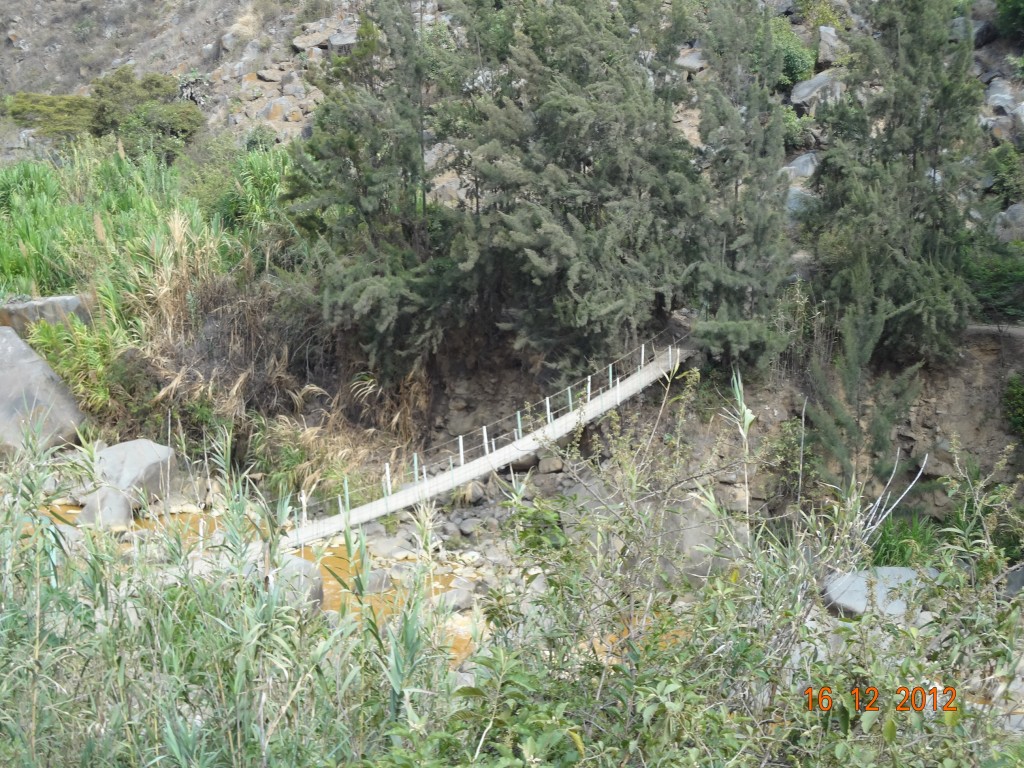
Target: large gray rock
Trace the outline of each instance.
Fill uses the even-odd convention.
[[[133,505],[127,494],[118,488],[106,487],[101,487],[85,496],[84,504],[78,518],[79,525],[94,525],[101,528],[110,528],[117,529],[129,527],[133,520]]]
[[[1011,83],[1003,78],[998,77],[991,80],[986,91],[986,103],[996,115],[1010,115],[1017,106],[1018,101]]]
[[[895,567],[877,567],[869,570],[835,575],[827,579],[823,587],[823,596],[827,605],[845,616],[859,616],[871,610],[895,617],[908,619],[908,596],[913,597],[927,586],[918,571],[909,568]]]
[[[685,509],[667,512],[662,538],[676,553],[670,558],[661,557],[661,565],[667,575],[681,574],[695,587],[701,586],[711,574],[739,570],[738,560],[749,543],[749,531],[747,525],[741,521],[723,514],[712,512],[701,505],[694,503]]]
[[[694,75],[703,71],[708,68],[708,62],[701,49],[683,49],[677,59],[676,63],[680,68],[689,73]]]
[[[996,216],[993,223],[995,236],[1002,243],[1024,240],[1024,204],[1018,203],[1011,206]]]
[[[43,320],[54,325],[66,325],[73,315],[85,323],[91,322],[91,312],[87,302],[80,296],[58,296],[35,299],[25,302],[6,304],[0,307],[0,326],[8,326],[14,329],[22,338],[26,338],[32,324]]]
[[[786,166],[783,169],[791,179],[803,179],[811,177],[819,165],[818,153],[812,151],[800,155],[795,158]]]
[[[248,567],[247,576],[266,588],[276,589],[290,605],[303,609],[319,610],[323,602],[324,595],[322,574],[316,564],[293,554],[285,554],[281,556],[279,566],[270,569],[269,578],[262,561]]]
[[[988,20],[970,20],[964,17],[957,17],[951,21],[949,40],[953,42],[962,42],[971,34],[974,48],[980,48],[994,41],[998,35],[996,27]]]
[[[146,439],[137,439],[105,448],[97,453],[97,469],[102,483],[121,490],[141,502],[163,497],[168,495],[176,479],[177,471],[173,449]]]
[[[24,447],[25,431],[38,431],[41,447],[46,448],[72,443],[77,440],[77,430],[85,418],[68,389],[44,360],[22,340],[12,328],[0,326],[0,374],[2,381],[0,388],[0,454],[19,450]]]
[[[818,64],[826,68],[835,64],[844,56],[850,52],[848,46],[840,40],[834,27],[826,26],[819,26],[819,43],[817,59]]]
[[[798,83],[794,86],[790,96],[791,104],[802,114],[808,114],[813,116],[820,105],[837,102],[846,90],[846,86],[838,76],[835,70],[825,70],[809,80]]]

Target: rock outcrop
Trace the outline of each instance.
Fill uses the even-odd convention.
[[[38,434],[38,444],[43,449],[74,443],[77,439],[77,431],[85,419],[69,390],[47,363],[10,327],[0,327],[0,369],[4,381],[0,389],[0,453],[17,451],[25,446],[25,435],[34,432]]]

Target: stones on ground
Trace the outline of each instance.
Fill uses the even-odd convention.
[[[835,71],[830,69],[822,72],[810,79],[796,84],[793,88],[790,97],[791,104],[802,114],[814,116],[819,105],[829,104],[839,100],[846,89],[846,85],[838,76]]]
[[[895,567],[877,567],[869,570],[833,575],[826,580],[822,590],[826,604],[844,616],[860,616],[871,610],[890,616],[907,618],[908,609],[907,596],[912,596],[924,589],[926,585],[918,571],[909,568]]]
[[[45,449],[75,442],[78,430],[85,418],[68,389],[45,361],[20,338],[13,328],[0,327],[0,371],[3,371],[4,383],[0,390],[0,454],[23,449],[25,433],[37,433],[39,447]]]
[[[281,83],[284,72],[274,69],[263,69],[256,72],[258,79],[265,82],[274,83]]]
[[[91,322],[91,310],[86,300],[81,296],[72,295],[41,298],[24,302],[10,303],[0,306],[0,326],[10,326],[21,338],[26,338],[32,325],[40,321],[44,321],[52,325],[68,325],[71,317],[76,317],[84,323]]]
[[[564,462],[560,457],[554,456],[550,456],[541,459],[538,466],[538,472],[541,474],[552,474],[562,472],[564,467]]]
[[[413,559],[417,553],[404,538],[392,537],[370,539],[367,543],[367,549],[371,556],[384,560],[400,560]]]
[[[462,534],[466,536],[472,536],[478,532],[483,526],[483,522],[480,518],[470,518],[464,520],[459,524],[459,529]]]
[[[516,472],[526,472],[539,464],[539,459],[536,453],[531,452],[514,461],[509,465],[510,469]]]

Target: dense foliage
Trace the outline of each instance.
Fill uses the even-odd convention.
[[[175,158],[205,123],[204,115],[195,103],[179,99],[178,79],[167,75],[147,74],[138,79],[132,66],[123,66],[109,75],[92,81],[90,96],[37,94],[20,92],[10,97],[6,110],[18,124],[35,129],[43,136],[60,137],[116,135],[121,139],[126,150],[135,157],[150,151],[167,162]]]

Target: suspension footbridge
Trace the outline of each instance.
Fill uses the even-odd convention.
[[[412,480],[395,491],[390,465],[385,465],[380,487],[380,497],[352,507],[347,486],[344,497],[338,499],[339,513],[299,525],[285,536],[281,542],[283,549],[295,549],[336,535],[350,528],[446,494],[472,481],[520,462],[585,424],[593,421],[672,373],[695,353],[680,345],[679,339],[658,348],[655,338],[625,356],[541,402],[536,403],[499,422],[482,427],[478,433],[459,436],[446,445],[434,449],[434,454],[443,453],[448,463],[434,461],[433,472],[415,455],[411,470]]]

